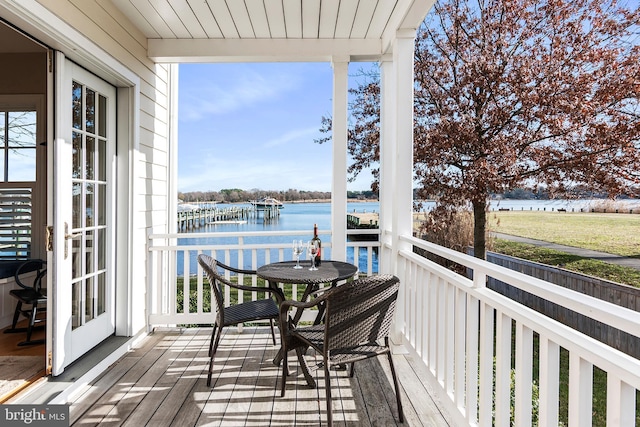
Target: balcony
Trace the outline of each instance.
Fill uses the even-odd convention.
[[[147,338],[142,345],[126,355],[99,379],[85,387],[70,403],[71,425],[126,425],[183,426],[206,425],[241,426],[311,426],[326,425],[323,369],[313,371],[318,387],[311,390],[302,375],[296,371],[297,365],[292,363],[285,397],[280,397],[281,369],[271,363],[279,346],[273,346],[269,327],[245,328],[240,334],[231,327],[223,336],[217,355],[211,390],[206,384],[210,328],[171,329],[156,332]],[[350,379],[347,371],[335,371],[332,377],[334,411],[334,425],[366,426],[371,425],[396,425],[398,418],[392,382],[386,359],[358,362],[355,377]],[[421,364],[410,356],[398,356],[393,360],[403,385],[403,402],[406,421],[398,426],[448,426],[420,378]],[[313,354],[309,351],[308,360],[313,365]]]
[[[395,356],[409,425],[419,425],[418,420],[428,419],[436,425],[595,425],[622,426],[636,425],[636,402],[640,385],[640,361],[486,288],[487,278],[491,277],[638,337],[639,313],[404,235],[392,246],[390,233],[382,232],[377,241],[350,241],[347,245],[347,261],[358,262],[362,275],[390,271],[400,277],[401,287],[392,335]],[[323,389],[308,390],[302,377],[288,382],[287,396],[278,397],[279,371],[271,362],[277,348],[268,343],[267,328],[249,327],[227,330],[214,371],[215,389],[206,388],[206,357],[210,328],[178,328],[174,325],[210,323],[204,277],[194,260],[197,253],[211,253],[224,262],[254,268],[265,263],[291,259],[289,242],[297,232],[261,233],[230,233],[153,235],[149,237],[149,275],[154,286],[147,290],[150,337],[72,400],[72,416],[81,424],[102,419],[119,421],[168,419],[179,420],[179,425],[193,425],[201,422],[228,425],[263,425],[268,418],[273,425],[318,425],[325,418]],[[386,417],[391,425],[398,420],[385,362],[374,361],[357,369],[356,379],[349,379],[344,372],[336,372],[335,412],[346,425],[364,425],[378,417]],[[417,254],[416,248],[462,265],[472,278],[455,273]],[[192,310],[175,295],[188,294],[191,281]],[[323,238],[323,246],[330,254],[331,240]],[[295,299],[301,292],[294,287],[290,290]],[[323,385],[321,369],[317,381]]]

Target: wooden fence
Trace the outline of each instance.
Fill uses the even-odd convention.
[[[602,300],[628,308],[635,311],[640,311],[640,289],[631,286],[620,284],[554,267],[496,253],[487,253],[487,260],[498,265],[511,269]],[[488,287],[518,302],[565,324],[598,340],[636,358],[640,358],[640,339],[619,330],[541,298],[537,296],[494,279],[490,278],[487,284]]]

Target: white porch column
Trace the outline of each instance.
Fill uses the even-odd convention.
[[[396,130],[396,145],[394,169],[395,185],[393,192],[393,203],[392,236],[394,252],[403,249],[410,249],[409,244],[401,245],[398,239],[398,235],[412,235],[413,194],[413,110],[414,88],[414,45],[416,33],[415,29],[399,30],[394,45],[393,60],[396,95],[395,116]]]
[[[333,72],[333,97],[332,130],[333,163],[331,213],[332,242],[331,259],[341,261],[346,261],[346,234],[347,222],[346,218],[347,210],[347,129],[348,105],[348,72],[349,58],[334,58],[332,62]]]
[[[394,187],[392,192],[393,198],[392,221],[392,248],[391,259],[394,266],[395,274],[402,279],[406,275],[400,270],[404,265],[399,263],[398,252],[402,250],[411,250],[411,244],[400,242],[399,235],[412,235],[413,197],[413,110],[414,88],[414,45],[416,33],[415,29],[402,29],[397,31],[397,36],[393,44],[393,64],[395,85],[395,158],[393,164]],[[396,319],[393,324],[390,336],[394,343],[401,344],[402,338],[403,320],[406,312],[404,287],[402,281],[396,309]]]
[[[392,54],[385,54],[380,61],[380,89],[381,93],[380,120],[380,160],[379,193],[380,204],[379,221],[381,244],[379,256],[379,272],[383,274],[391,274],[395,273],[394,263],[391,262],[391,250],[385,248],[384,243],[391,243],[391,232],[393,228],[393,215],[395,179],[396,127],[395,112],[395,84],[393,58]]]

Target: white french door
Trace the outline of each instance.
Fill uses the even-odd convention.
[[[115,262],[115,202],[116,88],[58,54],[56,117],[57,126],[54,151],[54,277],[53,374],[58,375],[69,364],[114,333],[115,327]]]

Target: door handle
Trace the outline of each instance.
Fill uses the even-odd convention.
[[[64,237],[65,241],[69,240],[82,235],[82,233],[70,234],[68,224],[69,223],[65,222],[64,227]],[[67,259],[68,255],[68,244],[65,242],[64,251],[64,259]]]

